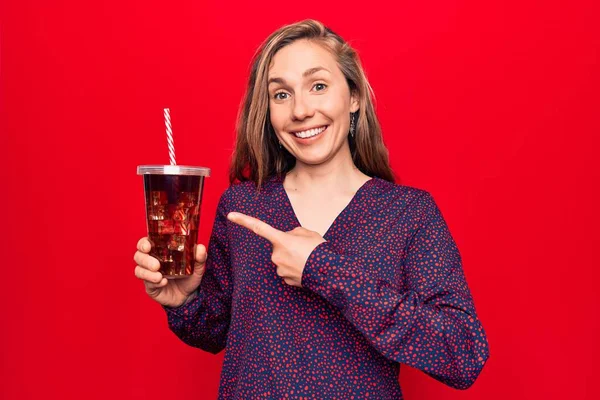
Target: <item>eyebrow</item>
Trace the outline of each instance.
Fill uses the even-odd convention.
[[[306,78],[316,73],[321,70],[324,70],[331,73],[332,72],[327,69],[323,67],[319,66],[317,67],[309,68],[302,74],[303,78]],[[273,77],[268,80],[268,86],[272,84],[270,83],[275,83],[286,84],[285,80],[282,78],[277,77]]]

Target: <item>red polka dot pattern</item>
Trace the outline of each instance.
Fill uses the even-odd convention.
[[[260,219],[280,230],[289,231],[300,225],[283,186],[283,177],[273,176],[265,183],[259,194],[251,181],[232,184],[221,196],[209,244],[206,271],[195,300],[178,308],[164,307],[170,328],[184,343],[215,354],[226,349],[221,375],[218,399],[279,399],[283,398],[354,399],[403,399],[398,377],[401,363],[417,368],[440,382],[457,389],[467,389],[475,382],[489,356],[487,337],[478,317],[463,271],[461,256],[436,203],[428,192],[374,177],[362,185],[345,209],[340,213],[324,236],[327,241],[318,245],[309,256],[302,277],[302,288],[287,285],[276,273],[276,267],[271,260],[272,243],[247,229],[227,220],[228,211],[237,211]]]

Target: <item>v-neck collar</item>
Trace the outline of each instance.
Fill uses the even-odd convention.
[[[361,185],[349,202],[336,217],[331,224],[323,236],[323,238],[327,240],[335,226],[339,225],[340,221],[344,218],[361,198],[366,190],[375,183],[376,177],[372,177]],[[293,207],[290,199],[283,185],[285,176],[275,176],[274,180],[276,187],[281,193],[284,200],[284,206],[285,210],[290,216],[293,219],[295,227],[300,227],[302,226]]]

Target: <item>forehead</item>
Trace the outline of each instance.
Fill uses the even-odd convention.
[[[273,57],[268,73],[268,77],[281,77],[286,78],[301,77],[303,72],[310,68],[321,66],[326,68],[334,74],[339,71],[335,60],[331,53],[319,44],[305,40],[298,40],[279,50]]]

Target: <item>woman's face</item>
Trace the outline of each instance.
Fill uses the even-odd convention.
[[[298,40],[278,51],[273,58],[271,67],[268,73],[268,83],[270,120],[278,138],[286,149],[296,158],[297,162],[314,165],[326,162],[337,156],[350,156],[347,137],[350,125],[350,112],[356,112],[359,108],[358,98],[350,95],[349,87],[333,56],[320,45],[304,40]],[[311,137],[298,137],[295,132]]]

